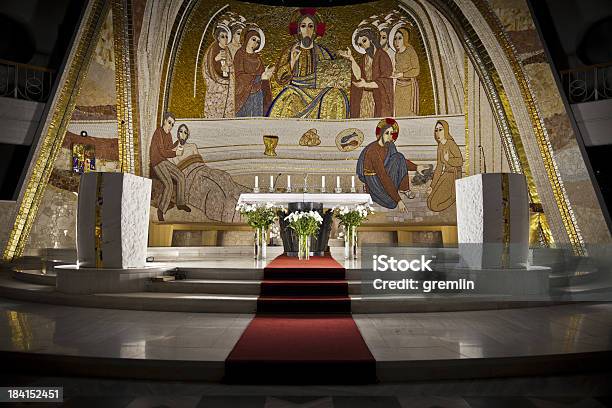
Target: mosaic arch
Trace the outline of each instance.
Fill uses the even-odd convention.
[[[536,152],[524,146],[525,130],[538,120],[537,113],[528,112],[527,120],[517,122],[513,110],[515,102],[508,99],[503,78],[497,73],[487,50],[475,31],[461,9],[453,2],[409,0],[400,2],[375,2],[345,7],[341,25],[335,17],[344,7],[330,7],[312,11],[237,3],[193,1],[175,5],[176,16],[170,36],[164,37],[165,49],[157,47],[158,53],[163,55],[163,62],[158,78],[159,93],[155,99],[149,94],[150,103],[156,103],[155,115],[158,123],[149,125],[149,135],[160,125],[163,112],[172,111],[188,128],[193,141],[205,162],[223,172],[243,188],[249,188],[248,173],[319,173],[353,174],[361,145],[351,154],[340,155],[323,150],[333,148],[331,139],[344,130],[337,120],[341,117],[355,121],[355,128],[372,139],[373,132],[382,109],[365,106],[355,92],[351,93],[356,78],[354,70],[349,81],[339,81],[340,86],[329,91],[329,105],[319,89],[308,89],[311,70],[299,71],[314,60],[329,63],[321,66],[338,73],[352,71],[345,63],[352,61],[343,48],[358,56],[360,36],[359,28],[403,21],[411,30],[410,37],[419,38],[414,47],[422,73],[429,74],[427,86],[431,86],[429,115],[419,111],[417,116],[400,117],[398,121],[403,136],[397,148],[417,165],[437,166],[436,152],[430,136],[438,120],[447,115],[449,132],[457,143],[462,163],[458,166],[463,174],[483,171],[482,161],[499,157],[498,171],[524,172],[528,178],[532,202],[538,206],[544,193],[549,222],[539,226],[541,238],[551,240],[551,229],[559,241],[581,246],[581,238],[567,198],[551,161],[544,134]],[[245,35],[236,35],[236,26],[258,43],[251,46],[254,65],[263,79],[255,113],[243,117],[244,98],[230,97],[241,93],[239,80],[211,81],[214,76],[232,78],[232,56]],[[438,212],[428,204],[426,211],[416,216],[389,215],[392,219],[410,223],[452,222],[454,206]],[[301,40],[300,24],[305,21],[312,26],[314,49],[309,55],[320,56],[302,61],[305,53],[292,57],[291,52]],[[279,138],[277,157],[261,157],[262,138],[267,135]],[[296,149],[306,132],[318,133],[321,141],[314,149]],[[298,66],[293,73],[295,82],[284,82],[284,65],[288,60]],[[486,4],[477,2],[484,11],[479,14],[480,22],[491,32],[491,27],[483,15]],[[325,74],[318,65],[314,72],[323,85],[327,85]],[[483,141],[481,135],[488,120],[491,126],[486,136],[493,135],[490,141]],[[539,181],[533,177],[531,167],[544,168]],[[326,106],[335,106],[331,111],[341,115],[325,117]],[[431,193],[427,187],[420,196],[426,203]],[[497,38],[494,47],[497,52],[504,49]],[[325,164],[320,167],[311,166],[313,159]],[[150,137],[144,133],[142,145],[146,146]],[[244,68],[239,54],[239,75]],[[224,125],[218,126],[219,116],[224,116]],[[363,62],[355,58],[356,64],[363,70]],[[285,106],[300,105],[293,112]],[[530,94],[523,92],[523,105]],[[218,100],[224,101],[223,109],[219,109]],[[427,94],[419,88],[419,98]],[[350,23],[346,16],[355,16]]]
[[[438,97],[432,85],[432,75],[427,46],[414,19],[394,1],[384,1],[355,6],[308,8],[275,7],[234,2],[230,3],[201,0],[188,5],[190,16],[179,23],[167,67],[167,81],[163,86],[162,107],[181,117],[214,119],[240,117],[256,117],[334,119],[373,117],[375,107],[386,116],[435,115]],[[379,87],[374,90],[356,86],[355,71],[365,70],[365,65],[351,70],[351,57],[358,63],[367,51],[376,56],[368,78],[378,82]],[[252,86],[248,77],[259,69],[263,79],[261,84],[263,101],[258,107],[244,96]],[[256,37],[257,44],[250,55],[247,34]],[[355,100],[371,99],[371,107],[364,101],[358,108]],[[369,43],[368,51],[359,44],[360,39]],[[393,75],[395,69],[399,78],[382,80]],[[374,94],[362,99],[364,92]]]

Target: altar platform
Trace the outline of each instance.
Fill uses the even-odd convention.
[[[148,262],[147,266],[157,271],[156,275],[174,275],[184,278],[179,280],[152,282],[149,276],[142,277],[141,288],[121,293],[63,293],[56,288],[58,270],[70,267],[72,256],[69,251],[50,251],[45,258],[30,257],[24,259],[0,272],[0,296],[27,301],[89,307],[140,310],[229,313],[255,313],[265,266],[282,252],[282,247],[268,247],[268,259],[259,262],[253,259],[251,247],[187,247],[149,248],[148,255],[154,262]],[[343,248],[331,247],[331,254],[346,270],[346,280],[353,313],[438,312],[468,310],[487,310],[548,305],[576,300],[576,293],[557,291],[555,297],[530,296],[518,297],[510,293],[491,295],[475,293],[380,293],[364,292],[364,288],[373,278],[370,265],[361,265],[361,260],[345,261],[343,257]],[[589,271],[587,266],[571,275],[564,275],[558,259],[559,255],[536,255],[550,271],[539,270],[540,276],[548,277],[551,287],[562,285],[572,280],[574,290],[580,283],[587,292],[609,289],[612,285],[605,282],[596,283],[596,271]],[[457,248],[438,248],[405,247],[397,249],[417,257],[422,254],[435,254],[439,262],[436,268],[448,274],[463,274],[471,272],[455,267],[458,260]],[[597,287],[589,289],[588,285],[595,283]]]

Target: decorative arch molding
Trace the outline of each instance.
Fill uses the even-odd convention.
[[[423,10],[415,0],[407,0],[400,3],[399,7],[406,13],[411,16],[416,23],[419,30],[424,41],[426,51],[429,63],[434,90],[436,114],[448,114],[449,112],[446,95],[444,72],[439,50],[438,42],[428,15]],[[437,60],[434,56],[438,56]]]
[[[585,250],[584,242],[556,164],[547,132],[535,103],[535,99],[525,75],[513,49],[500,23],[488,4],[481,0],[428,0],[435,8],[449,20],[457,32],[462,35],[465,48],[485,85],[497,119],[500,132],[506,139],[505,148],[512,170],[526,175],[532,203],[543,205],[553,236],[558,244],[569,244],[577,254],[583,254]]]
[[[434,87],[439,95],[437,110],[441,113],[456,110],[461,104],[461,91],[458,85],[463,83],[462,69],[448,69],[455,61],[459,67],[463,67],[463,57],[458,51],[462,46],[474,66],[486,90],[487,96],[492,106],[498,128],[502,136],[504,149],[512,171],[523,173],[527,177],[532,204],[542,204],[548,219],[552,235],[558,244],[569,244],[579,253],[584,252],[584,243],[555,161],[548,137],[528,82],[512,48],[490,6],[481,0],[400,0],[401,6],[419,23],[427,42],[429,53],[432,57]],[[167,62],[170,57],[168,47],[180,30],[180,22],[186,18],[186,11],[196,0],[160,0],[163,4],[147,2],[141,37],[139,42],[138,69],[141,81],[147,85],[140,88],[141,98],[141,120],[144,138],[153,133],[163,109],[161,94],[164,90]],[[442,52],[438,39],[442,36],[449,38],[455,55],[446,57],[447,61],[433,59]],[[448,95],[448,87],[440,84],[447,80],[452,82],[456,95]],[[449,22],[454,30],[448,30],[447,24],[434,24],[445,20]],[[143,155],[148,156],[148,152],[143,148]],[[147,146],[147,141],[143,140],[142,146]],[[147,162],[148,157],[144,157],[143,162]]]
[[[177,17],[184,12],[186,5],[190,0],[158,0],[146,2],[140,37],[138,41],[137,68],[140,85],[138,89],[140,104],[141,146],[148,146],[150,138],[158,124],[158,118],[162,113],[159,105],[162,81],[164,72],[162,68],[164,62],[167,57],[166,50],[168,42],[174,35]],[[149,152],[147,148],[142,148],[142,163],[149,163]],[[144,176],[149,176],[149,166],[143,166],[142,172]]]

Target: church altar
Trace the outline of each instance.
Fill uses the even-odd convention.
[[[311,237],[311,255],[323,256],[327,248],[333,219],[333,207],[363,204],[372,204],[372,200],[369,194],[359,193],[242,193],[239,198],[238,203],[255,204],[264,204],[269,202],[287,208],[288,212],[279,214],[280,231],[285,253],[289,256],[297,256],[299,243],[297,236],[284,219],[289,213],[301,211],[318,211],[324,220],[316,236]]]
[[[270,202],[276,205],[286,206],[290,203],[295,203],[299,202],[304,203],[308,202],[315,203],[320,203],[326,208],[332,208],[336,206],[346,205],[373,204],[370,194],[360,193],[242,193],[239,198],[238,203],[245,203],[249,204],[264,203]]]

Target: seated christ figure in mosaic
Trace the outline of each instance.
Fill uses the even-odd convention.
[[[276,65],[277,69],[274,77],[277,83],[284,87],[273,101],[268,113],[269,117],[291,118],[340,119],[347,118],[349,113],[349,105],[346,93],[338,87],[334,87],[330,78],[331,67],[330,62],[336,60],[335,56],[326,48],[316,42],[325,34],[325,26],[314,8],[303,8],[294,12],[289,27],[290,33],[296,37],[296,42],[283,51]]]

